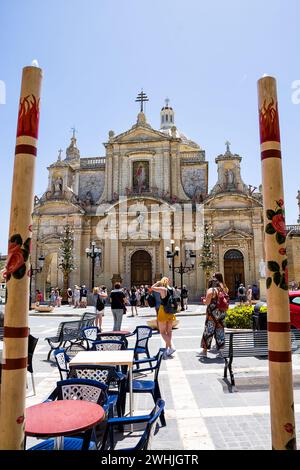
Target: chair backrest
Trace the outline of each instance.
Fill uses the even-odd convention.
[[[118,380],[118,375],[114,366],[94,365],[71,365],[70,368],[69,377],[71,378],[90,379],[101,383],[109,386],[111,382]]]
[[[164,409],[165,403],[163,399],[158,399],[153,409],[150,414],[150,418],[147,424],[144,432],[134,450],[151,450],[153,437],[155,433],[157,426],[158,419],[159,419],[161,414]]]
[[[89,340],[94,341],[97,339],[98,329],[96,326],[87,326],[89,327],[84,327],[82,330],[82,334],[85,339]]]
[[[92,320],[94,321],[95,319],[95,315],[96,317],[95,313],[89,312],[84,312],[81,318],[81,320]]]
[[[34,351],[38,342],[39,338],[36,338],[30,334],[29,333],[28,340],[28,359],[27,370],[31,373],[33,373],[33,367],[32,363]]]
[[[65,349],[66,353],[69,357],[71,359],[76,356],[77,353],[78,355],[78,352],[85,351],[86,351],[86,349],[82,344],[74,342],[75,343],[72,343]]]
[[[58,349],[54,350],[54,355],[56,363],[58,367],[61,379],[62,380],[64,379],[63,374],[63,373],[67,374],[65,378],[67,378],[69,373],[69,368],[68,363],[70,362],[70,358],[66,353],[64,349]]]
[[[135,330],[136,334],[136,343],[135,348],[146,348],[149,340],[152,335],[152,328],[148,327],[149,326],[139,325],[141,326],[137,326]]]
[[[165,350],[162,348],[160,348],[156,356],[156,365],[152,368],[155,370],[154,379],[156,382],[158,379],[158,377],[161,364],[164,353]]]
[[[102,340],[98,341],[94,341],[93,344],[92,348],[93,350],[104,351],[123,350],[127,348],[125,348],[125,344],[123,341],[119,340]]]
[[[128,345],[128,342],[125,335],[124,334],[110,333],[104,333],[106,332],[98,334],[99,341],[100,340],[114,340],[123,341],[125,345],[125,349],[127,349]]]
[[[63,380],[57,382],[57,400],[83,400],[92,402],[96,403],[100,405],[104,404],[107,400],[107,386],[103,383],[88,379],[73,378],[71,379]]]

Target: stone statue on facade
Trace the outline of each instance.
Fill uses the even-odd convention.
[[[259,270],[261,278],[266,278],[266,263],[262,258],[259,264]]]
[[[63,185],[63,179],[60,177],[59,177],[55,179],[53,185],[54,189],[54,193],[57,194],[58,194],[62,193]]]
[[[234,173],[231,169],[227,169],[225,173],[225,177],[226,185],[227,189],[234,188],[235,186],[235,177]]]

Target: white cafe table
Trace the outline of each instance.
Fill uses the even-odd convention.
[[[130,416],[134,415],[133,414],[133,390],[132,386],[133,380],[133,375],[132,371],[134,358],[134,350],[133,350],[93,351],[82,351],[76,354],[69,364],[70,366],[83,365],[113,365],[128,366],[129,374],[129,382],[130,404]]]

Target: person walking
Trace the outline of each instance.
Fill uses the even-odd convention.
[[[124,311],[125,313],[125,303],[126,297],[123,291],[119,282],[116,282],[113,289],[110,294],[110,298],[111,308],[113,316],[114,322],[113,331],[121,331],[121,327]]]
[[[165,359],[172,356],[176,350],[176,349],[172,347],[172,330],[173,322],[176,318],[176,314],[172,313],[171,314],[166,312],[165,307],[167,306],[169,297],[172,296],[174,297],[174,289],[170,287],[169,283],[169,279],[167,277],[163,277],[161,280],[152,285],[151,290],[160,294],[161,299],[161,303],[158,310],[157,320],[159,331],[162,337],[165,342],[165,351],[163,357]]]
[[[101,333],[102,325],[103,313],[105,306],[104,300],[108,297],[107,293],[97,287],[93,287],[93,293],[95,309],[96,316],[95,319],[95,325],[99,330]]]
[[[186,286],[184,284],[181,292],[181,297],[182,295],[184,309],[187,310],[188,308],[188,290]]]
[[[202,301],[207,305],[205,325],[201,341],[202,350],[199,356],[207,357],[207,351],[211,349],[212,338],[215,338],[217,350],[219,351],[218,357],[222,357],[221,349],[223,349],[225,344],[224,321],[229,304],[228,299],[228,290],[226,286],[215,277],[213,277],[208,284],[208,288],[205,299]],[[223,279],[222,273],[216,273],[219,279]],[[223,302],[220,302],[222,298]]]
[[[137,301],[136,290],[133,286],[130,291],[129,301],[130,301],[131,311],[132,313],[131,315],[133,318],[134,314],[134,309],[137,317],[138,316],[137,305]]]
[[[54,289],[52,287],[50,295],[50,305],[54,307],[56,306],[56,294]]]

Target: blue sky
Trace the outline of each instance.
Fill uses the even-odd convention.
[[[215,157],[224,151],[227,138],[232,144],[232,151],[242,156],[242,175],[246,183],[258,186],[261,180],[257,107],[257,79],[266,73],[277,77],[282,142],[287,222],[296,223],[298,215],[296,196],[299,188],[300,106],[292,102],[292,83],[300,78],[299,56],[300,50],[299,28],[300,6],[299,0],[209,0],[25,0],[0,0],[0,79],[6,84],[6,104],[0,104],[1,217],[0,252],[6,253],[18,102],[22,67],[37,59],[44,72],[39,140],[35,185],[35,193],[41,195],[47,187],[47,166],[56,160],[58,149],[68,147],[73,124],[78,130],[77,139],[82,156],[104,156],[102,143],[106,141],[111,128],[117,133],[125,131],[135,123],[138,109],[135,97],[142,87],[150,99],[146,106],[147,120],[155,128],[159,128],[159,115],[164,99],[168,96],[175,111],[176,126],[205,149],[209,164],[210,189],[216,181]]]

